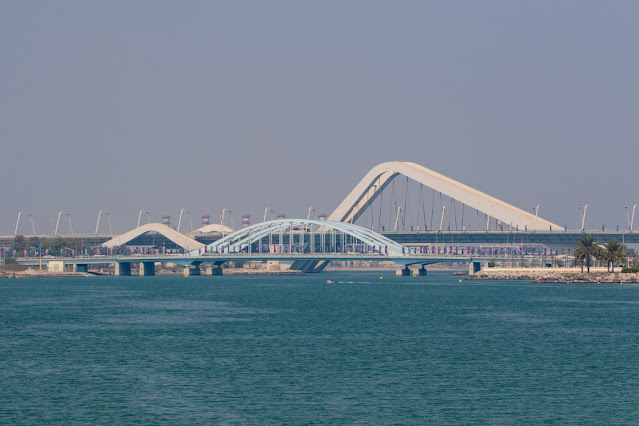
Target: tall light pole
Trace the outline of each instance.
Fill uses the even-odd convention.
[[[264,222],[266,221],[268,210],[269,212],[269,207],[266,207],[264,212],[264,216],[263,221]]]
[[[64,211],[59,211],[58,214],[56,225],[54,233],[54,235],[57,235],[58,231],[59,224],[61,215],[63,212]]]
[[[180,211],[179,219],[177,229],[178,233],[180,230],[181,223],[183,212],[186,211],[190,214],[187,210],[183,208]]]
[[[535,206],[537,207],[531,207],[535,212],[535,230],[537,230],[537,227],[538,213],[540,205]]]
[[[402,206],[398,206],[396,217],[395,226],[395,232],[397,232],[398,222],[399,215],[402,208]]]
[[[584,207],[583,215],[582,220],[582,229],[580,230],[584,231],[585,229],[585,222],[587,210],[588,205],[587,203]]]
[[[144,211],[148,216],[149,214],[149,223],[150,221],[150,217],[149,213],[145,209],[141,209],[139,212],[139,214],[136,228],[140,226],[141,216]]]
[[[19,222],[22,212],[23,213],[21,210],[18,214],[16,225],[14,233],[14,236],[18,235],[17,234]]]
[[[231,212],[231,210],[226,208],[223,208],[220,224],[222,229],[222,237],[226,236],[225,235],[225,214],[228,209],[228,211],[229,215]]]
[[[34,223],[32,216],[30,213],[27,213],[27,214],[30,218],[31,223],[32,227],[33,234],[35,237],[36,233]]]
[[[109,230],[111,237],[113,237],[112,229],[110,220],[110,216],[108,212],[105,212],[105,214],[107,217],[108,222]]]
[[[65,216],[67,216],[70,228],[71,234],[73,237],[74,233],[71,222],[70,215],[69,213],[65,213]]]
[[[310,220],[310,217],[311,211],[315,212],[315,209],[313,207],[309,207],[308,211],[307,220]]]
[[[629,231],[633,232],[632,231],[635,211],[637,204],[635,204],[633,205],[632,214],[632,220],[629,214],[628,208],[629,207],[625,206],[624,207],[626,211],[628,227]]]
[[[95,230],[95,234],[97,237],[98,233],[98,228],[100,220],[101,215],[103,211],[104,210],[100,210],[98,216]]]
[[[490,217],[491,211],[494,206],[492,205],[490,205],[489,210],[487,216],[486,230],[488,231],[489,229]]]

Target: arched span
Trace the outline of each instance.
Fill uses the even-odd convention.
[[[499,220],[504,224],[520,229],[537,230],[564,230],[564,228],[530,213],[422,166],[411,162],[392,161],[380,164],[371,169],[368,173],[327,219],[334,221],[349,222],[355,222],[359,217],[373,202],[385,187],[397,176],[401,174],[407,177],[488,215]]]
[[[180,233],[166,225],[159,223],[148,223],[118,236],[102,244],[105,248],[113,248],[124,245],[136,238],[148,232],[157,232],[173,242],[177,245],[189,251],[196,250],[204,246],[205,245]]]
[[[375,232],[353,224],[333,221],[323,221],[308,219],[278,219],[255,224],[237,231],[207,246],[191,251],[189,255],[200,256],[206,253],[217,253],[230,250],[235,251],[243,249],[247,246],[271,235],[292,235],[299,240],[300,230],[304,230],[305,244],[309,243],[311,238],[319,239],[330,234],[333,230],[356,239],[367,246],[379,249],[383,248],[382,254],[395,256],[403,254],[403,245]],[[338,241],[337,245],[342,245]]]

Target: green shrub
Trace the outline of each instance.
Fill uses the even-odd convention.
[[[624,267],[621,272],[624,273],[639,273],[639,267]]]

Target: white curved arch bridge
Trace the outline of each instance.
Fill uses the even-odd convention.
[[[189,252],[188,256],[201,256],[205,254],[242,253],[299,253],[303,254],[332,253],[356,252],[395,256],[404,254],[404,246],[380,234],[357,225],[334,221],[323,221],[308,219],[279,219],[259,223],[236,231],[204,247]]]
[[[186,264],[188,258],[194,258],[190,265],[210,264],[218,266],[230,260],[284,260],[292,261],[291,269],[309,273],[321,272],[333,260],[390,260],[401,266],[416,265],[423,265],[454,260],[426,254],[412,253],[404,246],[374,231],[353,224],[334,221],[323,221],[308,219],[280,219],[260,223],[241,229],[209,245],[189,252],[182,261],[173,260],[177,263]],[[455,257],[456,261],[472,260]]]
[[[402,267],[404,276],[410,271],[406,268],[411,265],[425,265],[441,262],[471,262],[475,264],[489,260],[470,256],[468,253],[460,255],[419,253],[415,248],[410,249],[374,231],[350,223],[304,219],[281,219],[256,224],[234,232],[213,243],[180,255],[168,255],[164,254],[135,256],[123,255],[96,257],[81,257],[46,259],[25,259],[18,262],[27,265],[35,265],[37,261],[46,264],[53,261],[60,263],[73,265],[79,271],[87,271],[89,264],[115,264],[116,275],[131,275],[131,263],[140,263],[140,275],[154,275],[157,261],[185,266],[185,274],[200,275],[200,265],[210,265],[211,274],[218,275],[223,274],[220,266],[229,261],[282,261],[291,263],[291,269],[309,273],[321,272],[330,261],[369,260],[391,261]]]
[[[372,204],[395,179],[401,175],[437,192],[473,209],[486,214],[488,218],[493,218],[514,229],[536,231],[564,231],[563,227],[537,216],[538,211],[532,214],[497,198],[489,195],[418,164],[400,161],[390,161],[378,165],[372,168],[333,212],[327,219],[331,220],[354,223],[364,215],[366,211],[371,209]],[[427,217],[424,211],[424,223]],[[404,215],[407,209],[404,205]],[[442,223],[444,218],[442,211]]]

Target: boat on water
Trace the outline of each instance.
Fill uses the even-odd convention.
[[[327,285],[328,284],[330,284],[334,283],[334,279],[332,278],[330,278],[326,280]]]

